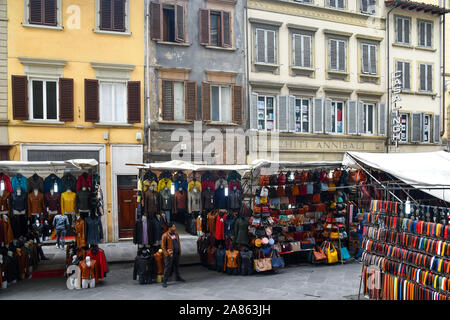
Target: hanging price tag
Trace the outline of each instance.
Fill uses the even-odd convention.
[[[58,186],[56,182],[55,181],[54,186],[53,188],[55,193],[59,192],[58,191]]]
[[[5,185],[3,179],[0,183],[0,190],[3,191],[5,190]]]

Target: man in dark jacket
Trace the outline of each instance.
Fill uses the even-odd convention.
[[[185,280],[180,276],[179,271],[179,261],[181,253],[181,247],[178,233],[176,231],[176,227],[173,222],[168,224],[169,230],[163,234],[161,241],[161,249],[163,250],[164,258],[164,266],[165,264],[163,282],[162,286],[167,288],[167,281],[174,269],[176,277],[176,281],[184,282]]]

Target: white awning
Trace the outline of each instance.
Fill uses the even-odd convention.
[[[444,151],[413,153],[372,153],[346,152],[343,161],[343,165],[359,169],[358,162],[360,163],[385,172],[410,185],[437,198],[450,202],[450,189],[446,190],[445,188],[450,188],[450,153]]]
[[[21,173],[25,176],[29,176],[35,172],[39,172],[43,174],[50,173],[55,173],[55,171],[76,170],[81,170],[93,168],[98,166],[98,161],[94,159],[73,159],[65,161],[0,161],[0,171],[11,172],[17,172]]]
[[[155,170],[168,170],[191,171],[232,171],[234,170],[239,171],[250,170],[252,166],[246,165],[205,165],[193,164],[193,163],[180,160],[173,160],[171,161],[155,163],[150,163],[134,164],[128,163],[125,165],[135,166],[146,169]]]

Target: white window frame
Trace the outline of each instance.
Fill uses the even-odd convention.
[[[101,30],[100,25],[100,0],[95,0],[95,27],[93,31],[94,33],[109,34],[120,35],[124,35],[128,36],[131,35],[130,28],[130,1],[132,0],[126,0],[125,3],[125,30],[124,32],[114,31]]]
[[[335,131],[328,132],[326,133],[335,134],[345,134],[345,117],[344,112],[345,106],[345,102],[341,100],[332,100],[331,103],[333,109],[334,107],[335,115],[336,115],[334,123],[335,125]],[[342,104],[342,128],[341,132],[338,132],[338,128],[337,111],[337,104]],[[324,127],[326,127],[324,122]]]
[[[55,78],[28,77],[29,107],[29,116],[31,121],[42,121],[55,122],[59,122],[59,79]],[[33,114],[34,107],[33,102],[33,81],[43,81],[43,119],[34,119]],[[47,119],[47,100],[46,83],[49,82],[56,82],[56,119]]]
[[[409,123],[410,125],[409,114],[407,113],[400,113],[400,123],[402,126],[402,117],[406,116],[406,140],[402,140],[401,136],[400,138],[400,142],[403,143],[408,143],[409,141]]]
[[[362,61],[361,68],[361,72],[362,74],[373,75],[378,75],[378,46],[374,44],[366,43],[361,43],[361,48],[360,46],[361,54],[361,63]],[[364,72],[363,67],[364,62],[363,57],[363,48],[364,46],[368,46],[368,67],[369,71],[368,72]],[[370,48],[375,46],[375,72],[371,71],[373,67],[371,64],[371,52]]]
[[[210,107],[211,117],[211,122],[229,123],[232,123],[232,118],[231,116],[230,122],[227,122],[223,121],[222,116],[223,107],[222,104],[222,88],[226,86],[229,90],[230,94],[230,100],[229,98],[230,103],[229,110],[231,114],[232,112],[233,105],[232,98],[232,87],[231,85],[223,84],[211,84],[211,103]],[[212,96],[212,89],[213,87],[217,87],[219,88],[218,93],[219,91],[219,120],[212,120],[213,116],[213,112],[212,103],[213,105]]]
[[[264,129],[259,129],[258,127],[258,131],[274,132],[279,130],[277,129],[276,122],[276,96],[270,95],[263,95],[265,94],[259,95],[258,93],[258,97],[257,102],[258,103],[260,97],[264,97]],[[269,120],[273,122],[273,130],[269,131],[267,129],[267,120],[268,122],[267,115],[267,98],[272,98],[273,100],[273,120]],[[257,106],[256,118],[257,116],[258,126],[259,126],[258,112],[258,108]]]
[[[312,100],[313,99],[302,97],[295,97],[295,115],[294,113],[296,127],[295,125],[295,132],[298,133],[308,134],[311,133],[312,125],[311,120]],[[308,101],[308,128],[307,132],[303,132],[303,118],[304,114],[303,109],[303,101],[306,101],[304,100]],[[297,123],[299,122],[296,117],[297,113],[296,111],[297,105],[297,101],[300,101],[300,131],[297,131]]]
[[[360,0],[360,12],[365,14],[376,15],[377,11],[377,5],[375,5],[375,12],[371,12],[370,9],[371,8],[369,4],[369,2],[367,7],[368,9],[367,11],[363,11],[362,1],[364,1],[364,0]],[[370,0],[365,0],[367,1],[368,1]]]
[[[423,142],[426,143],[431,143],[432,139],[431,137],[432,131],[432,115],[430,114],[424,114],[423,119]],[[428,140],[425,140],[425,132],[428,131]],[[425,124],[425,121],[428,117],[428,125]],[[427,125],[427,130],[425,129],[426,127]]]
[[[255,58],[256,63],[261,63],[272,64],[271,62],[268,62],[268,47],[267,36],[268,32],[273,32],[274,34],[274,62],[273,64],[277,64],[278,60],[277,53],[277,31],[270,29],[259,28],[255,28]],[[264,37],[265,51],[264,62],[262,61],[258,61],[260,60],[258,54],[258,40],[257,33],[258,35],[258,30],[264,31]]]
[[[361,134],[367,136],[371,136],[375,135],[376,121],[376,110],[377,104],[375,103],[364,103],[365,123],[365,132]],[[372,124],[373,132],[368,132],[368,125],[369,116],[368,107],[369,105],[373,107],[372,112],[372,118],[373,122]]]
[[[347,41],[345,40],[333,38],[329,38],[328,41],[328,48],[329,64],[328,62],[329,71],[340,72],[347,72]],[[335,41],[337,42],[336,51],[336,64],[337,68],[336,69],[332,69],[331,62],[331,41]],[[340,56],[339,55],[339,42],[343,42],[344,44],[344,67],[341,71],[339,61]]]
[[[344,0],[344,7],[342,7],[342,8],[338,6],[339,1],[338,0],[334,0],[336,4],[336,6],[332,6],[331,3],[331,1],[330,0],[326,0],[329,8],[332,8],[342,10],[346,9],[346,1],[348,0]]]
[[[408,17],[399,16],[395,16],[395,22],[394,26],[395,32],[395,43],[405,45],[411,45],[411,35],[412,23],[412,19]],[[409,29],[409,42],[405,42],[405,30],[404,25],[405,25],[404,21],[405,21],[408,20],[410,28]],[[398,30],[397,26],[399,22],[399,20],[401,20],[402,26],[402,41],[398,41]]]
[[[430,63],[419,63],[418,66],[418,79],[419,83],[418,84],[418,88],[419,92],[433,93],[433,85],[434,69],[434,65]],[[423,90],[420,88],[421,78],[420,65],[425,65],[425,72],[424,77],[425,75],[425,84],[426,88],[427,89]],[[432,79],[431,88],[428,88],[428,80],[427,82],[428,76],[428,66],[431,66],[432,74]]]
[[[186,90],[186,81],[172,80],[168,80],[173,82],[173,87],[174,104],[173,106],[174,108],[173,113],[174,111],[173,117],[174,115],[174,121],[186,121],[186,98],[185,94]],[[175,112],[176,114],[175,107],[175,84],[177,83],[181,83],[183,87],[183,99],[182,103],[183,107],[183,119],[181,120],[176,120],[175,117]],[[165,78],[164,80],[166,80]]]
[[[127,121],[128,114],[128,110],[127,105],[128,98],[127,93],[128,95],[127,88],[128,82],[126,81],[114,80],[99,80],[99,124],[114,124],[125,125],[129,125]],[[104,121],[101,117],[102,114],[101,109],[102,105],[101,100],[101,91],[102,85],[103,83],[124,84],[125,86],[125,92],[126,96],[124,100],[125,100],[125,104],[124,109],[126,114],[124,122],[118,121],[114,119],[115,117],[115,113],[113,113],[113,120],[111,121]],[[116,106],[115,101],[115,97],[114,93],[112,99],[113,103],[113,107],[115,107]]]
[[[292,44],[293,62],[293,66],[295,67],[308,68],[312,68],[313,64],[312,57],[313,59],[313,51],[312,44],[313,46],[312,36],[310,35],[298,33],[293,33],[292,40]],[[309,38],[310,44],[310,66],[305,66],[305,57],[304,42],[304,38]],[[302,60],[299,64],[295,59],[296,55],[295,50],[295,38],[299,36],[301,43],[301,60]]]
[[[56,14],[57,21],[57,25],[55,26],[42,25],[38,24],[33,24],[29,23],[29,4],[30,0],[24,0],[24,21],[22,24],[23,27],[39,28],[46,29],[63,30],[62,19],[62,0],[57,0],[57,16]]]
[[[411,62],[409,61],[396,60],[395,63],[395,69],[398,71],[402,71],[402,90],[409,91],[411,91]],[[405,88],[405,82],[406,84],[405,77],[405,64],[406,62],[409,66],[409,71],[410,77],[408,85],[409,85],[409,88]],[[398,62],[402,63],[402,70],[397,70],[397,64]]]
[[[425,48],[433,48],[433,37],[434,23],[430,21],[423,20],[419,20],[419,18],[417,22],[418,36],[418,47]],[[423,24],[421,23],[425,24],[425,30],[424,39],[424,43],[422,46],[420,43],[420,24]],[[426,26],[427,24],[431,26],[431,39],[430,41],[431,45],[429,46],[426,45],[427,41],[427,37]]]

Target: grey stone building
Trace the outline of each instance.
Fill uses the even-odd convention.
[[[0,160],[9,160],[8,152],[9,148],[8,143],[8,130],[7,123],[8,125],[7,104],[7,58],[7,0],[0,0]]]
[[[149,43],[148,47],[149,61],[149,109],[146,113],[149,129],[146,135],[146,151],[144,160],[152,162],[170,160],[172,151],[180,151],[184,160],[195,161],[206,161],[210,163],[245,163],[245,140],[228,147],[217,138],[213,149],[208,149],[211,134],[222,132],[224,140],[227,131],[231,133],[245,128],[246,119],[245,56],[246,49],[245,32],[245,1],[237,0],[151,0],[149,4]],[[199,150],[205,152],[205,148],[218,158],[208,160],[201,156]],[[198,134],[194,137],[194,128],[201,128],[203,134]],[[208,129],[216,129],[208,134],[204,134]],[[176,140],[178,136],[182,136],[183,141]]]

